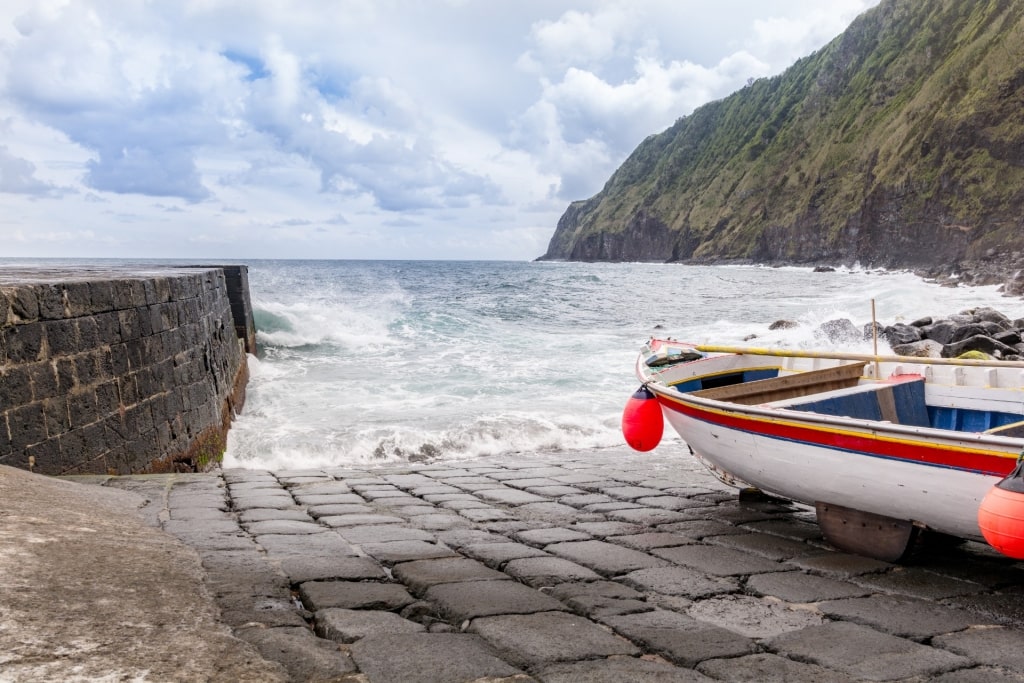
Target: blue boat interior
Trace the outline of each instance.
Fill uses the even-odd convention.
[[[898,424],[968,432],[988,432],[1010,436],[1024,436],[1024,415],[993,411],[933,406],[926,405],[924,379],[897,382],[873,383],[770,403],[774,407],[782,407],[828,415],[870,420],[886,420]],[[676,385],[678,392],[687,393],[777,377],[778,369],[769,368],[731,372],[695,378]]]

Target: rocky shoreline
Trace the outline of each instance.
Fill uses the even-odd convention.
[[[1024,318],[1013,319],[990,307],[979,307],[937,318],[929,316],[908,323],[897,322],[890,325],[876,323],[874,332],[871,322],[859,326],[849,319],[834,319],[821,324],[815,332],[816,336],[832,344],[855,343],[876,337],[888,344],[896,355],[912,357],[941,358],[990,359],[1008,361],[1024,361]],[[769,329],[775,330],[797,327],[798,323],[786,319],[773,322]]]

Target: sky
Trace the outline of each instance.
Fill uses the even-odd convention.
[[[877,0],[451,0],[4,0],[0,8],[0,257],[442,259],[529,260],[542,255],[568,203],[593,196],[639,143],[709,101],[722,98],[752,79],[780,73],[797,59],[823,47]]]

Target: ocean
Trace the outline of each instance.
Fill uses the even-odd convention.
[[[705,343],[835,349],[871,353],[871,341],[832,343],[815,332],[823,322],[846,317],[859,326],[870,323],[873,301],[879,323],[908,322],[927,315],[943,316],[976,306],[991,306],[1013,317],[1024,317],[1024,300],[1002,297],[995,287],[938,287],[911,274],[853,269],[819,274],[808,268],[507,262],[367,261],[247,261],[260,353],[251,359],[246,406],[231,427],[225,467],[267,468],[360,467],[394,463],[465,461],[488,456],[622,448],[621,410],[637,384],[632,369],[640,345],[652,335]],[[773,331],[768,328],[778,319],[798,322],[795,328]],[[682,446],[669,429],[661,449]]]

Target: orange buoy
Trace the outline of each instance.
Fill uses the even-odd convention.
[[[645,452],[654,449],[659,443],[662,437],[664,429],[664,421],[660,405],[654,394],[645,386],[641,386],[628,400],[623,412],[622,421],[622,432],[627,442],[634,450]]]
[[[1024,454],[1013,471],[1006,477],[990,489],[982,501],[978,513],[979,526],[986,541],[1002,554],[1015,559],[1024,559]]]

